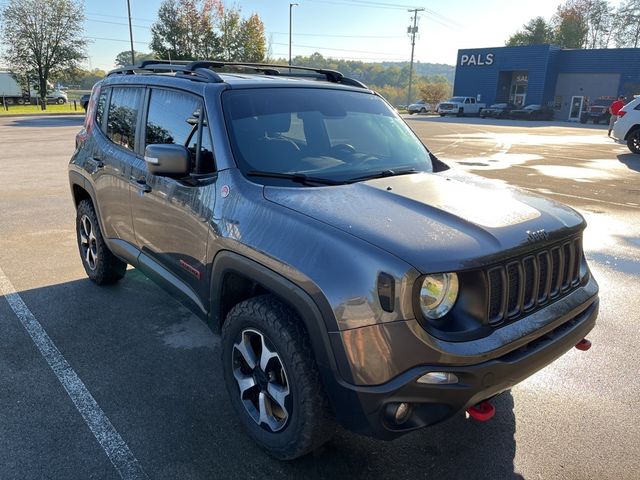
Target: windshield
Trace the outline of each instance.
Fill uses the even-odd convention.
[[[453,97],[448,100],[450,102],[460,103],[463,103],[465,99],[465,97]]]
[[[315,88],[258,88],[226,91],[223,95],[223,109],[233,152],[239,168],[255,180],[257,172],[300,175],[339,182],[345,182],[382,172],[397,172],[411,170],[432,172],[432,164],[427,150],[395,112],[379,97],[369,93]],[[282,184],[287,179],[268,177],[263,175],[261,180]]]

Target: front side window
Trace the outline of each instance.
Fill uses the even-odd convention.
[[[116,144],[128,149],[133,150],[135,146],[135,136],[138,113],[140,108],[141,101],[144,90],[140,88],[122,87],[113,87],[107,118],[107,137]]]
[[[246,174],[265,172],[284,174],[301,174],[323,178],[338,182],[347,182],[377,172],[409,170],[432,172],[433,167],[427,150],[408,127],[382,99],[371,93],[314,88],[289,88],[283,89],[259,88],[227,91],[223,95],[223,106],[233,152],[239,167]]]
[[[193,168],[197,168],[200,173],[205,173],[213,171],[213,156],[211,142],[207,124],[201,100],[194,96],[181,92],[162,89],[152,89],[151,94],[145,132],[145,145],[156,144],[174,144],[186,146],[191,155]]]

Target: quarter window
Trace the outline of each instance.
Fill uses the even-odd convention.
[[[103,130],[102,125],[107,96],[108,94],[108,90],[103,89],[100,93],[97,103],[96,110],[96,124],[100,130]]]
[[[113,142],[126,148],[133,150],[135,145],[135,135],[137,118],[143,92],[143,89],[137,88],[117,88],[113,88],[107,119],[107,137]]]
[[[145,145],[156,144],[174,144],[186,146],[191,154],[194,168],[200,173],[205,173],[213,171],[213,158],[211,142],[202,103],[197,97],[185,93],[161,89],[153,89],[151,93],[145,133]],[[199,130],[202,126],[201,136]]]

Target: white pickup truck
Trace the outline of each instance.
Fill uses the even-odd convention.
[[[443,117],[448,114],[460,116],[469,115],[478,115],[487,104],[477,102],[475,97],[467,97],[455,96],[444,102],[440,103],[437,110],[441,117]]]

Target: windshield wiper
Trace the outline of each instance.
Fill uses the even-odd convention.
[[[409,168],[407,169],[390,169],[372,173],[358,177],[351,178],[345,182],[348,183],[353,183],[373,179],[395,176],[411,174],[420,172],[414,168]]]
[[[287,179],[297,183],[314,186],[314,184],[329,185],[342,185],[346,183],[343,181],[334,180],[310,176],[300,173],[292,173],[294,174],[275,172],[253,170],[246,173],[247,176]]]

